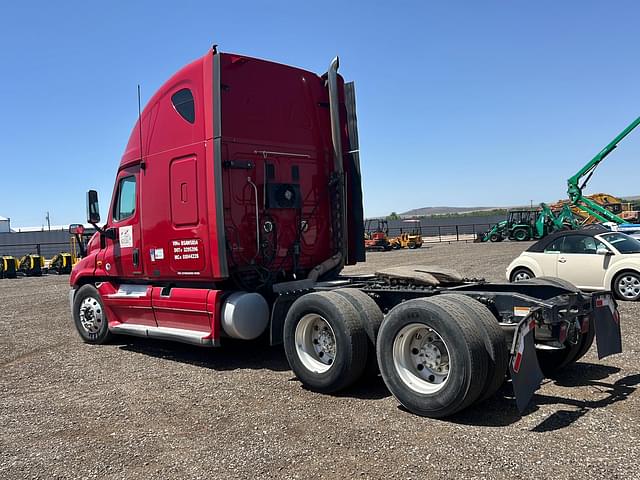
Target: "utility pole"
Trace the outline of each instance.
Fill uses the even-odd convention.
[[[48,230],[49,232],[50,230],[50,218],[49,211],[46,212],[46,217],[45,217],[47,222]]]

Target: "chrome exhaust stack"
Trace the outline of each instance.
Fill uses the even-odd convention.
[[[329,97],[329,101],[331,125],[332,141],[334,153],[334,167],[336,172],[343,174],[343,162],[340,129],[339,104],[337,80],[337,72],[339,65],[339,59],[337,56],[332,60],[327,73]]]
[[[336,56],[332,61],[327,72],[327,78],[332,139],[334,158],[334,167],[337,183],[337,196],[334,211],[335,218],[334,227],[337,249],[336,255],[340,254],[339,263],[340,267],[344,266],[347,256],[347,246],[348,246],[346,182],[344,171],[344,162],[340,126],[340,117],[337,73],[339,66],[339,58]]]

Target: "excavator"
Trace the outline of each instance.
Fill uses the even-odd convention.
[[[482,237],[482,241],[498,242],[507,238],[512,240],[523,241],[542,238],[548,234],[558,230],[569,229],[576,229],[578,225],[571,210],[568,205],[564,205],[556,214],[547,204],[541,203],[537,209],[513,209],[508,212],[507,219],[496,224]]]
[[[612,213],[619,216],[627,222],[635,222],[638,216],[638,211],[634,210],[630,202],[626,202],[622,199],[613,195],[606,193],[587,194],[586,197],[600,205]],[[572,203],[569,199],[564,199],[549,205],[552,210],[557,211],[565,207],[571,209],[578,225],[583,226],[598,223],[601,221]]]
[[[599,222],[626,226],[629,225],[640,228],[640,225],[635,225],[629,224],[622,211],[622,202],[611,195],[601,194],[593,196],[587,196],[583,195],[583,190],[598,166],[618,145],[621,141],[635,129],[640,123],[640,117],[638,117],[586,164],[574,175],[567,180],[568,188],[567,192],[571,205],[586,214],[586,223],[589,223],[589,218],[592,218]],[[609,198],[614,198],[617,202],[611,202]],[[600,199],[595,197],[605,197]],[[620,207],[616,207],[619,203]]]

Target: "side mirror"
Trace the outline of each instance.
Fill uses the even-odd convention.
[[[600,255],[612,255],[612,252],[608,249],[605,247],[598,247],[596,251],[597,254]]]
[[[100,222],[99,204],[98,199],[98,195],[97,191],[93,190],[89,190],[87,193],[87,222],[91,224],[96,224]]]
[[[82,235],[84,232],[84,226],[81,224],[71,224],[69,227],[69,233],[75,235]]]

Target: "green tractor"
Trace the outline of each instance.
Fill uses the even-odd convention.
[[[522,241],[541,238],[554,231],[566,229],[573,229],[579,227],[569,207],[566,204],[557,215],[543,202],[538,208],[532,209],[515,209],[509,210],[507,219],[496,224],[483,236],[482,241],[498,242],[507,238],[511,240]]]
[[[507,219],[498,223],[489,230],[485,235],[482,241],[498,242],[507,239],[522,241],[527,240],[534,237],[536,229],[536,222],[539,216],[539,209],[513,209],[508,211]]]

